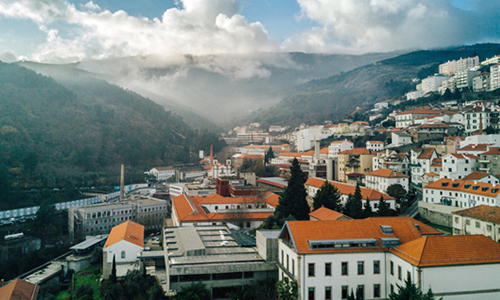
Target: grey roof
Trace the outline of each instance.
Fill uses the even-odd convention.
[[[285,186],[285,187],[288,185],[288,181],[286,179],[279,177],[267,177],[263,178],[259,178],[260,181],[267,181],[273,183],[279,184]]]
[[[274,230],[259,230],[258,232],[263,236],[266,238],[271,239],[275,239],[279,238],[279,237],[281,230],[282,229],[276,229]]]
[[[248,234],[241,230],[233,229],[229,229],[231,236],[235,239],[237,243],[243,247],[255,247],[256,245],[256,239],[255,237]]]
[[[70,247],[70,249],[75,250],[84,250],[89,248],[101,242],[106,240],[109,235],[110,234],[105,234],[103,235],[93,236],[85,241]]]

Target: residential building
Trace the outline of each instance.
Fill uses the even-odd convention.
[[[449,206],[468,208],[480,205],[499,206],[498,204],[500,200],[500,186],[497,184],[480,182],[476,180],[472,181],[464,180],[455,180],[446,178],[442,178],[423,187],[423,201],[430,203],[436,203]]]
[[[418,108],[398,113],[395,118],[397,128],[402,128],[407,127],[414,124],[416,119],[426,116],[430,116],[441,115],[442,111],[435,109],[431,109],[427,107],[420,107]]]
[[[346,139],[342,141],[337,141],[331,142],[331,143],[328,148],[328,158],[336,158],[340,152],[344,151],[351,150],[354,148],[354,143]]]
[[[379,169],[366,174],[365,177],[366,187],[371,188],[378,191],[382,193],[387,193],[387,188],[394,184],[400,184],[408,193],[409,189],[409,176],[390,169]]]
[[[490,115],[491,111],[490,109],[483,106],[478,106],[480,107],[475,107],[464,112],[465,122],[464,127],[465,125],[465,130],[466,134],[470,135],[474,132],[481,130],[484,130],[491,125]]]
[[[460,147],[460,142],[461,142],[465,140],[465,138],[461,136],[446,136],[444,139],[444,140],[446,147],[446,154],[451,153],[457,153],[457,151]]]
[[[491,134],[489,135],[483,134],[481,135],[477,135],[469,136],[465,137],[463,141],[460,142],[460,147],[458,148],[462,148],[465,147],[469,145],[473,145],[482,144],[481,147],[485,145],[490,145],[496,147],[500,147],[500,134]]]
[[[434,148],[412,148],[411,151],[411,180],[414,184],[421,185],[422,183],[422,176],[426,173],[431,173],[430,169],[431,165],[435,158],[439,158]]]
[[[294,138],[295,146],[296,150],[300,152],[308,150],[312,148],[315,140],[320,140],[326,138],[331,135],[323,133],[323,125],[319,125],[317,126],[313,126],[301,129],[294,132]]]
[[[446,75],[450,75],[458,73],[462,71],[469,70],[477,66],[479,66],[479,56],[474,56],[476,57],[461,58],[458,60],[449,61],[445,63],[439,65],[439,73],[442,74]]]
[[[500,62],[500,55],[497,55],[491,58],[485,59],[485,60],[481,62],[481,65],[487,66],[488,65],[499,64]]]
[[[410,161],[408,157],[407,152],[398,153],[395,151],[386,149],[385,151],[379,152],[373,157],[373,170],[376,170],[384,168],[393,170],[406,175],[410,175]]]
[[[366,144],[366,149],[376,152],[378,152],[384,150],[384,142],[380,141],[367,141]]]
[[[426,93],[422,90],[414,90],[416,91],[411,91],[407,93],[406,92],[406,96],[407,100],[415,100],[424,96],[425,94]]]
[[[442,82],[448,78],[444,75],[440,74],[435,74],[437,75],[430,76],[422,80],[422,89],[425,93],[434,92],[438,92],[438,88],[440,87]]]
[[[131,221],[127,221],[115,226],[114,226],[109,235],[103,248],[103,279],[109,279],[113,266],[113,261],[115,261],[116,267],[116,277],[122,277],[126,275],[128,271],[140,269],[139,268],[137,253],[144,249],[144,231],[145,227],[137,223]]]
[[[480,154],[479,163],[480,163],[479,170],[487,173],[496,174],[500,174],[500,148],[498,147],[490,147],[489,150]]]
[[[462,179],[466,181],[474,181],[486,183],[496,184],[500,184],[500,180],[498,176],[497,175],[493,175],[489,173],[474,171]]]
[[[128,200],[111,203],[104,203],[90,206],[70,208],[68,211],[68,223],[70,239],[74,241],[78,241],[82,240],[87,236],[106,234],[110,233],[113,227],[126,221],[139,222],[144,225],[146,229],[152,229],[156,230],[162,228],[163,224],[168,212],[168,204],[166,200],[159,199],[151,197],[141,197],[135,200]]]
[[[3,286],[0,286],[0,300],[37,300],[38,294],[40,287],[36,285],[18,278]],[[3,278],[1,283],[3,284]]]
[[[497,64],[490,67],[490,90],[492,91],[497,89],[500,88],[500,64]]]
[[[175,176],[176,172],[176,170],[171,166],[167,166],[169,167],[156,167],[152,169],[148,172],[146,172],[147,174],[155,176],[156,179],[160,181],[166,180],[170,178]]]
[[[448,154],[442,157],[442,169],[440,173],[440,178],[462,179],[471,173],[478,170],[479,166],[479,157],[471,154],[458,154],[454,153],[452,154]]]
[[[378,111],[389,107],[389,102],[387,101],[383,101],[385,102],[379,102],[374,104],[374,110]]]
[[[289,126],[270,126],[269,128],[269,132],[284,132],[290,128]]]
[[[256,162],[260,162],[264,163],[265,155],[263,154],[236,154],[231,157],[232,165],[234,169],[240,169],[243,165],[245,163]]]
[[[490,91],[490,84],[491,83],[490,78],[490,73],[488,72],[484,72],[474,76],[473,81],[473,91],[478,92]]]
[[[370,188],[360,186],[361,193],[363,200],[363,206],[365,201],[369,201],[370,207],[371,205],[373,211],[378,211],[378,203],[381,197],[388,203],[391,209],[396,209],[395,198],[392,197],[383,192],[378,191]],[[313,199],[317,192],[325,182],[325,179],[317,178],[310,178],[306,181],[305,185],[307,193],[308,194],[307,199],[311,207]],[[345,204],[350,194],[354,194],[355,192],[356,186],[336,181],[329,181],[330,184],[334,185],[337,189],[341,199],[341,203]]]
[[[453,212],[453,235],[468,235],[481,234],[495,241],[500,242],[500,207],[493,207],[486,205],[479,205],[477,206]]]
[[[338,180],[343,182],[347,182],[347,174],[354,173],[365,174],[372,171],[372,166],[374,153],[366,148],[354,148],[350,150],[343,151],[338,154],[338,168],[337,172],[338,176]]]
[[[468,144],[468,145],[458,149],[457,152],[457,153],[461,154],[466,153],[475,155],[480,157],[481,154],[488,151],[490,147],[490,144]]]

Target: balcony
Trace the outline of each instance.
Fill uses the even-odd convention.
[[[479,161],[479,163],[490,163],[490,160],[485,158],[480,158]]]
[[[359,168],[360,166],[359,164],[355,163],[350,163],[346,164],[346,167],[355,168]]]
[[[480,171],[488,173],[490,172],[490,168],[479,168]]]

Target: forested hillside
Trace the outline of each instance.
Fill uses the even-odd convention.
[[[215,134],[193,130],[176,115],[166,111],[159,105],[134,93],[109,84],[104,81],[95,80],[84,89],[76,88],[72,91],[49,78],[14,64],[0,63],[0,187],[1,208],[19,206],[19,203],[9,203],[8,199],[16,199],[13,195],[16,191],[33,187],[96,186],[118,184],[119,164],[124,163],[127,167],[127,180],[143,179],[140,175],[146,168],[185,162],[192,162],[197,159],[190,152],[196,153],[200,149],[208,150],[211,143],[218,149],[221,144]]]
[[[272,108],[263,112],[254,119],[267,125],[297,125],[303,122],[317,124],[325,120],[336,120],[354,112],[357,107],[368,107],[376,102],[392,99],[400,99],[407,92],[415,88],[416,83],[411,80],[417,78],[422,79],[438,71],[438,64],[450,60],[479,55],[480,60],[500,54],[500,44],[483,44],[471,46],[440,50],[417,51],[361,67],[345,73],[324,79],[313,80],[305,84],[296,86],[288,92],[289,96]]]

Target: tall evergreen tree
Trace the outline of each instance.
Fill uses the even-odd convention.
[[[390,207],[383,197],[384,196],[381,196],[378,205],[378,209],[376,215],[382,217],[391,215],[390,214]]]
[[[373,216],[373,211],[369,200],[368,197],[364,203],[363,208],[363,218],[368,218]]]
[[[435,298],[433,293],[430,288],[427,293],[424,294],[412,281],[409,275],[405,281],[405,286],[397,285],[398,289],[398,293],[394,293],[394,292],[389,295],[389,300],[434,300]],[[441,300],[444,298],[439,298]]]
[[[357,186],[356,187],[354,195],[349,195],[348,199],[345,205],[345,212],[343,213],[354,219],[359,219],[363,218],[363,208],[361,190],[358,182]]]
[[[265,154],[264,161],[266,165],[268,164],[270,160],[271,160],[276,157],[275,156],[273,151],[272,146],[270,146],[268,151]]]
[[[342,210],[340,196],[337,187],[331,184],[330,184],[327,179],[324,183],[316,193],[315,197],[313,199],[313,211],[321,207],[325,207],[339,212]]]
[[[281,195],[279,200],[279,204],[275,211],[275,215],[280,222],[284,222],[284,220],[290,216],[297,220],[308,220],[310,209],[306,199],[307,193],[304,185],[306,180],[304,174],[301,169],[298,161],[296,158],[292,161],[291,172],[291,177],[285,190]]]
[[[111,272],[110,279],[113,284],[116,283],[117,279],[116,268],[116,259],[114,254],[113,256],[112,267]]]

